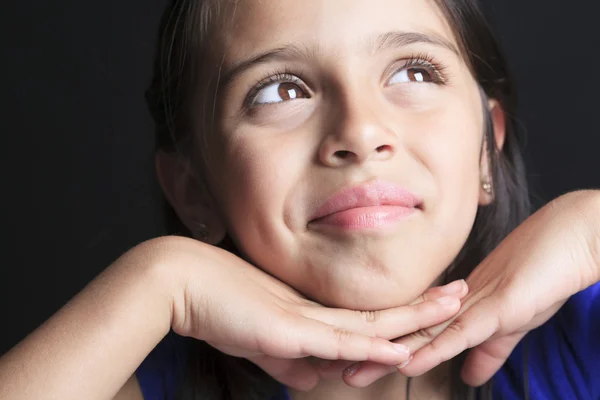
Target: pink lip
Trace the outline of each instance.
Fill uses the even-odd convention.
[[[310,224],[328,225],[349,230],[369,229],[382,227],[402,220],[414,213],[420,206],[421,200],[414,194],[394,184],[380,181],[374,181],[369,183],[343,189],[332,196],[324,203],[310,219]]]

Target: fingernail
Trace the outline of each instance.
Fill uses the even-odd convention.
[[[343,370],[343,375],[346,376],[352,376],[356,374],[356,373],[359,369],[361,365],[360,363],[356,363],[352,365]]]
[[[444,306],[456,305],[457,299],[454,297],[442,297],[435,300],[438,303]]]
[[[392,343],[393,346],[396,351],[402,354],[409,354],[410,352],[410,350],[408,346],[400,344]]]
[[[413,358],[413,356],[411,355],[408,360],[407,360],[401,364],[396,367],[399,369],[401,369],[407,366]]]
[[[465,284],[465,281],[461,279],[462,280],[455,281],[440,288],[442,293],[449,294],[458,294],[462,292]]]

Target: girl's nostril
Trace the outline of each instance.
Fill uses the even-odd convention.
[[[338,158],[345,159],[349,157],[351,153],[350,151],[337,151],[335,154]]]

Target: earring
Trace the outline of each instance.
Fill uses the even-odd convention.
[[[209,231],[207,225],[203,223],[194,223],[195,227],[194,232],[200,241],[206,242],[208,240],[209,236]]]
[[[489,195],[493,194],[492,193],[492,186],[490,182],[486,179],[483,180],[482,185],[483,190]]]

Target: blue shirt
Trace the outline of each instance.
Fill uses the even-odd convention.
[[[600,400],[600,282],[571,297],[559,311],[542,326],[528,333],[515,349],[500,371],[493,377],[493,395],[496,400],[522,399],[526,386],[530,394],[530,399],[583,400]],[[139,367],[136,374],[145,400],[172,400],[175,393],[178,380],[184,372],[186,361],[186,348],[191,339],[180,337],[171,332],[149,355]],[[524,371],[526,357],[527,372]],[[283,392],[282,400],[288,396]],[[527,376],[527,386],[523,380]]]

